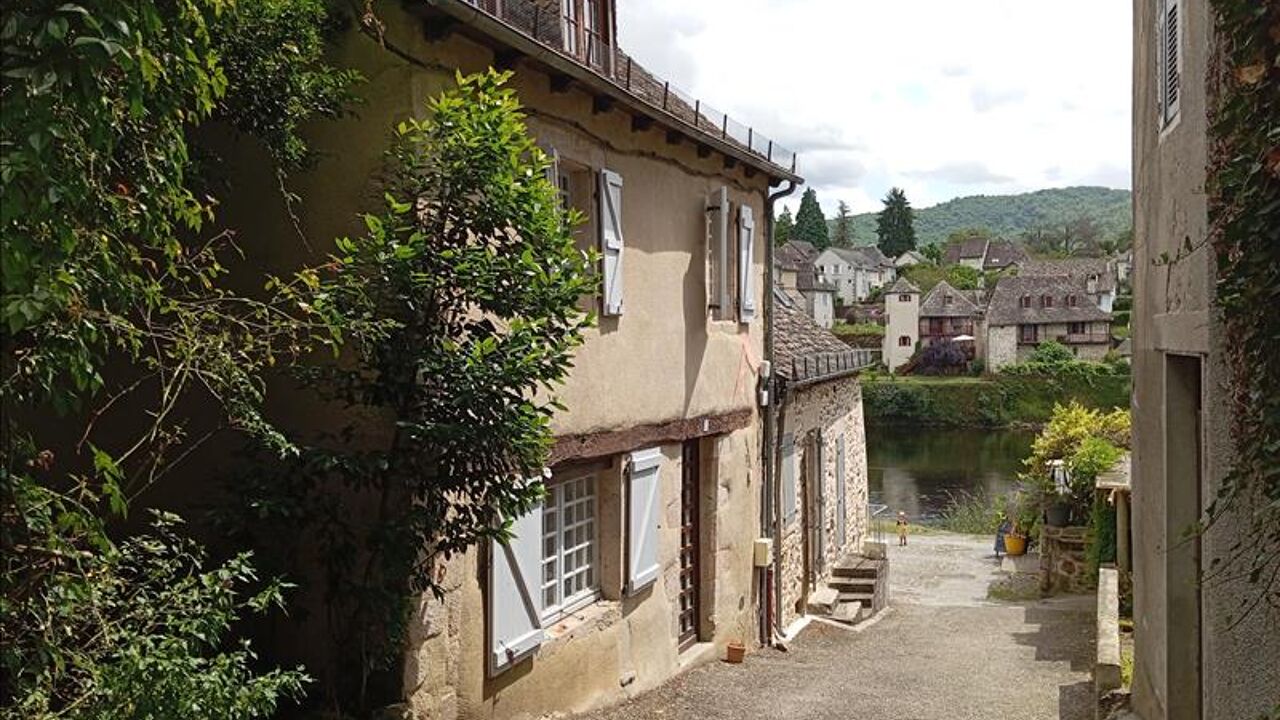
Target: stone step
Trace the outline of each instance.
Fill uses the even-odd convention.
[[[845,560],[838,563],[832,568],[832,576],[840,578],[876,579],[880,573],[882,561],[860,558],[855,560]]]
[[[809,614],[822,615],[831,615],[835,610],[838,603],[840,594],[837,590],[829,587],[822,587],[817,589],[808,597],[807,610]]]
[[[838,601],[841,603],[857,604],[864,608],[871,608],[875,597],[874,592],[843,592],[838,594]]]
[[[828,582],[828,586],[836,589],[842,592],[860,592],[870,593],[874,592],[877,580],[868,578],[845,578],[835,577]]]
[[[862,620],[864,611],[861,603],[856,603],[840,602],[830,616],[830,619],[845,624],[854,625]]]

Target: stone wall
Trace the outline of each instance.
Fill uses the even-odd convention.
[[[1040,539],[1041,589],[1052,593],[1081,593],[1090,591],[1094,586],[1094,581],[1090,574],[1085,551],[1087,527],[1061,527],[1043,526]]]
[[[855,376],[818,384],[795,391],[788,397],[783,422],[783,435],[792,435],[795,441],[794,474],[797,484],[798,511],[793,522],[785,526],[779,550],[782,567],[783,599],[779,617],[783,627],[802,616],[807,583],[805,558],[807,539],[815,521],[820,523],[825,540],[822,561],[825,576],[838,559],[848,552],[860,552],[867,533],[868,521],[866,514],[867,491],[866,447],[860,382]],[[805,472],[819,436],[823,446],[821,466],[824,513],[820,519],[814,517],[804,500],[812,494],[815,485]],[[845,538],[838,538],[837,445],[842,436],[845,444],[846,518]]]
[[[992,372],[1018,361],[1017,327],[1012,325],[988,326],[987,361],[987,371]]]

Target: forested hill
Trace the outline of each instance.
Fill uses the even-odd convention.
[[[1070,187],[1003,196],[973,196],[954,199],[932,207],[915,209],[915,225],[919,245],[944,242],[950,233],[969,228],[987,228],[998,236],[1014,239],[1024,232],[1038,227],[1049,229],[1082,216],[1090,217],[1101,228],[1104,238],[1113,238],[1131,226],[1131,191],[1096,187]],[[854,216],[854,237],[857,244],[873,244],[876,240],[875,213],[865,213]]]

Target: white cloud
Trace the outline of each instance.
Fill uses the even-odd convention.
[[[1015,192],[1077,183],[1129,187],[1129,143],[1131,3],[1103,0],[1051,3],[1040,0],[899,0],[887,3],[864,0],[619,0],[621,45],[636,58],[677,85],[800,154],[799,167],[830,214],[841,199],[859,211],[876,209],[889,186],[905,187],[914,205],[921,208],[962,194]]]

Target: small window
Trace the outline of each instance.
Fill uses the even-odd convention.
[[[954,299],[952,295],[946,294],[944,297],[944,305],[949,306],[953,304]]]
[[[547,488],[543,510],[543,570],[541,579],[544,624],[553,622],[595,600],[599,593],[599,576],[596,566],[597,529],[596,479],[594,475],[586,475],[555,483]]]
[[[1052,308],[1054,305],[1053,297],[1048,295],[1042,295],[1040,304],[1042,308]]]
[[[1072,293],[1072,295],[1067,296],[1067,305],[1070,307],[1077,307],[1078,303],[1078,299],[1076,295]]]
[[[911,294],[900,294],[898,298],[900,302],[911,302]]]
[[[1030,295],[1023,295],[1020,299],[1020,308],[1031,308],[1032,304]]]
[[[1158,127],[1163,130],[1172,126],[1179,116],[1180,106],[1181,72],[1181,52],[1182,44],[1180,8],[1182,0],[1160,0],[1157,4],[1158,13],[1156,38],[1157,46],[1155,55],[1158,120]]]
[[[1079,322],[1069,323],[1068,329],[1068,333],[1072,335],[1082,335],[1087,333],[1087,327],[1086,323]]]
[[[904,335],[900,337],[898,343],[900,347],[909,347],[912,345],[911,338],[908,336]]]
[[[1023,343],[1035,343],[1038,339],[1038,327],[1035,325],[1019,325],[1019,340]]]

